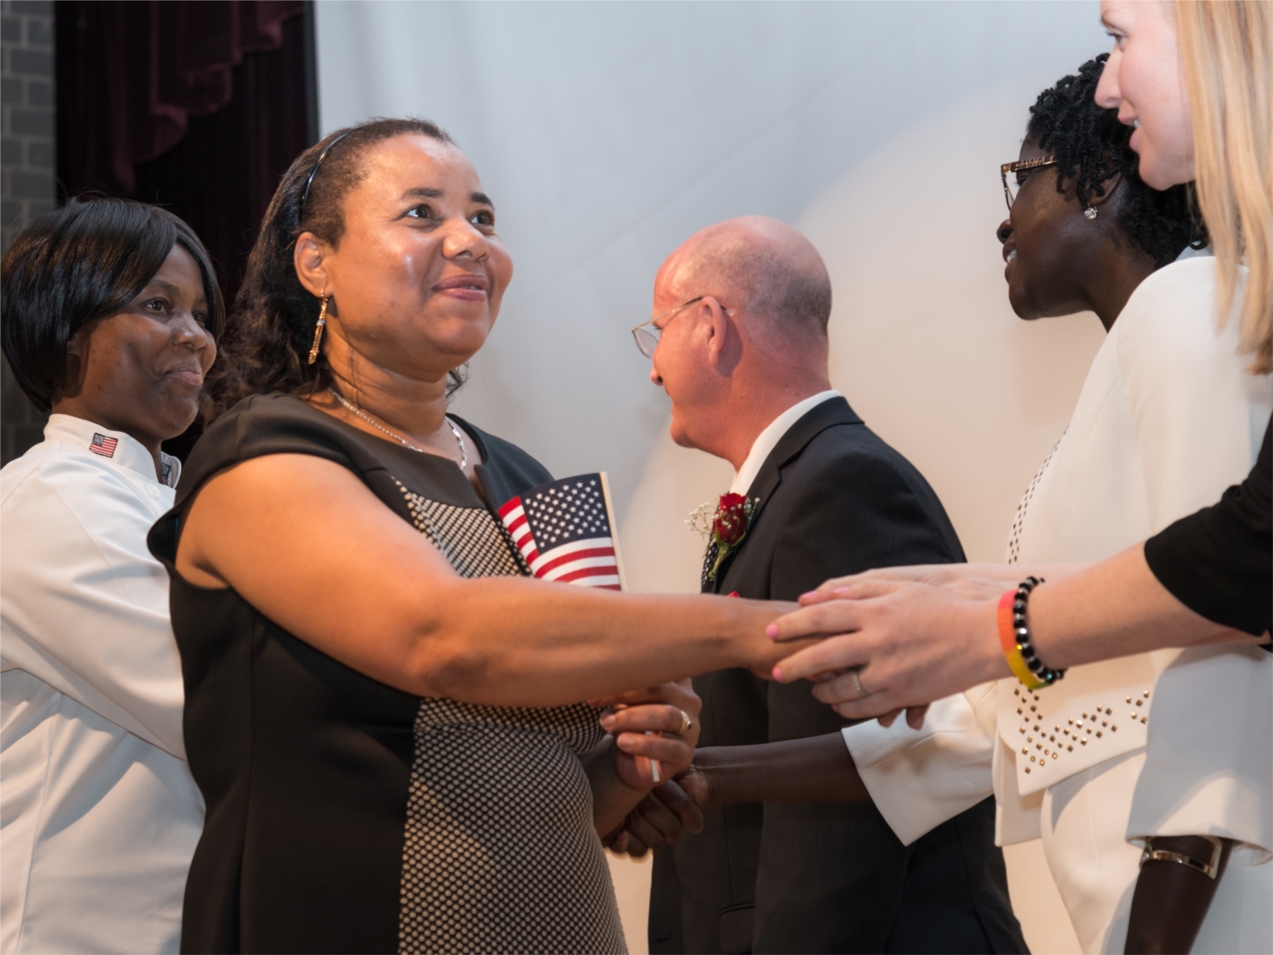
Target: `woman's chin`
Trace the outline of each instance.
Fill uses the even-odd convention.
[[[1017,317],[1023,320],[1031,321],[1040,317],[1040,311],[1023,291],[1010,286],[1008,296],[1010,305]]]
[[[1138,174],[1143,181],[1154,190],[1163,191],[1178,185],[1190,182],[1194,179],[1194,165],[1192,159],[1170,161],[1169,157],[1143,140],[1139,151]]]
[[[449,372],[461,368],[474,357],[479,348],[461,348],[448,343],[445,347],[433,342],[414,351],[403,350],[394,356],[387,356],[382,360],[370,359],[379,367],[403,378],[420,382],[439,381],[446,378]]]
[[[154,429],[165,441],[180,436],[194,423],[198,415],[198,402],[174,407],[170,406],[165,409],[160,421]]]
[[[484,318],[480,320],[453,323],[440,334],[432,336],[432,350],[459,365],[467,361],[484,346],[489,337],[491,326],[489,319]]]
[[[1173,184],[1155,162],[1147,154],[1142,154],[1138,166],[1138,172],[1142,181],[1153,189],[1161,191],[1169,188]]]

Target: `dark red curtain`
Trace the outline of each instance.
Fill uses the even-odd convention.
[[[162,205],[192,224],[221,269],[223,290],[232,302],[258,225],[281,175],[295,156],[317,138],[311,4],[294,0],[274,2],[117,2],[60,0],[56,4],[56,35],[58,176],[63,196],[97,194],[129,197]]]
[[[58,178],[61,197],[99,194],[126,197],[161,205],[187,221],[204,242],[215,262],[228,307],[240,284],[256,231],[283,172],[299,152],[318,139],[312,3],[287,0],[276,2],[128,2],[59,0],[55,5]],[[198,432],[198,424],[189,435],[172,443],[171,450],[183,456]]]

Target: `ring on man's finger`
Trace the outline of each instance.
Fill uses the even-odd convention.
[[[677,710],[680,712],[682,721],[680,729],[677,732],[682,735],[686,734],[693,726],[693,721],[687,712],[683,710]]]
[[[858,699],[869,695],[864,689],[860,681],[859,673],[861,667],[854,667],[848,671],[858,695]]]

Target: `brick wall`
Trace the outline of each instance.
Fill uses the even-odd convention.
[[[4,249],[27,222],[55,206],[54,25],[53,3],[16,0],[0,1],[0,98],[3,113],[0,134],[0,241]],[[37,412],[17,387],[6,361],[0,363],[0,464],[6,463],[40,440],[45,417]]]

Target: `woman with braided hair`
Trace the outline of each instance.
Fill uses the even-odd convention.
[[[1139,157],[1128,145],[1133,130],[1093,99],[1108,55],[1101,55],[1041,95],[1032,110],[1019,160],[1004,169],[1018,180],[1009,216],[999,227],[1012,307],[1024,319],[1093,310],[1110,334],[1094,360],[1069,425],[1020,502],[1007,550],[1008,571],[1026,576],[1016,565],[1066,564],[1108,558],[1211,502],[1251,469],[1273,402],[1268,383],[1248,376],[1235,322],[1219,333],[1212,313],[1217,289],[1215,259],[1194,251],[1205,239],[1185,183],[1155,191],[1138,176]],[[1015,676],[999,681],[994,768],[1000,844],[1039,838],[1085,952],[1187,951],[1266,951],[1268,921],[1248,901],[1272,889],[1260,846],[1216,837],[1212,878],[1175,880],[1182,868],[1169,866],[1165,883],[1151,870],[1138,888],[1143,839],[1178,833],[1135,810],[1137,787],[1154,786],[1164,773],[1161,759],[1149,760],[1149,735],[1159,678],[1182,654],[1163,650],[1074,667],[1046,691],[1028,690]],[[1167,682],[1184,684],[1192,700],[1210,699],[1227,691],[1258,695],[1270,672],[1266,655],[1253,648],[1173,668]],[[1240,790],[1249,782],[1247,752],[1235,741],[1231,719],[1209,713],[1196,720],[1205,751],[1226,756],[1208,767],[1218,779]],[[1198,808],[1191,831],[1224,834],[1242,832],[1241,813],[1221,803]],[[1165,773],[1196,769],[1196,758],[1176,750]]]
[[[1109,332],[1133,292],[1150,274],[1205,244],[1205,236],[1184,184],[1161,192],[1149,188],[1137,174],[1138,156],[1127,146],[1130,130],[1118,123],[1116,112],[1097,107],[1091,98],[1108,55],[1103,54],[1083,64],[1075,75],[1067,76],[1040,94],[1033,106],[1018,160],[1001,169],[1010,215],[997,229],[1004,253],[1010,303],[1019,317],[1028,320],[1094,311]]]

